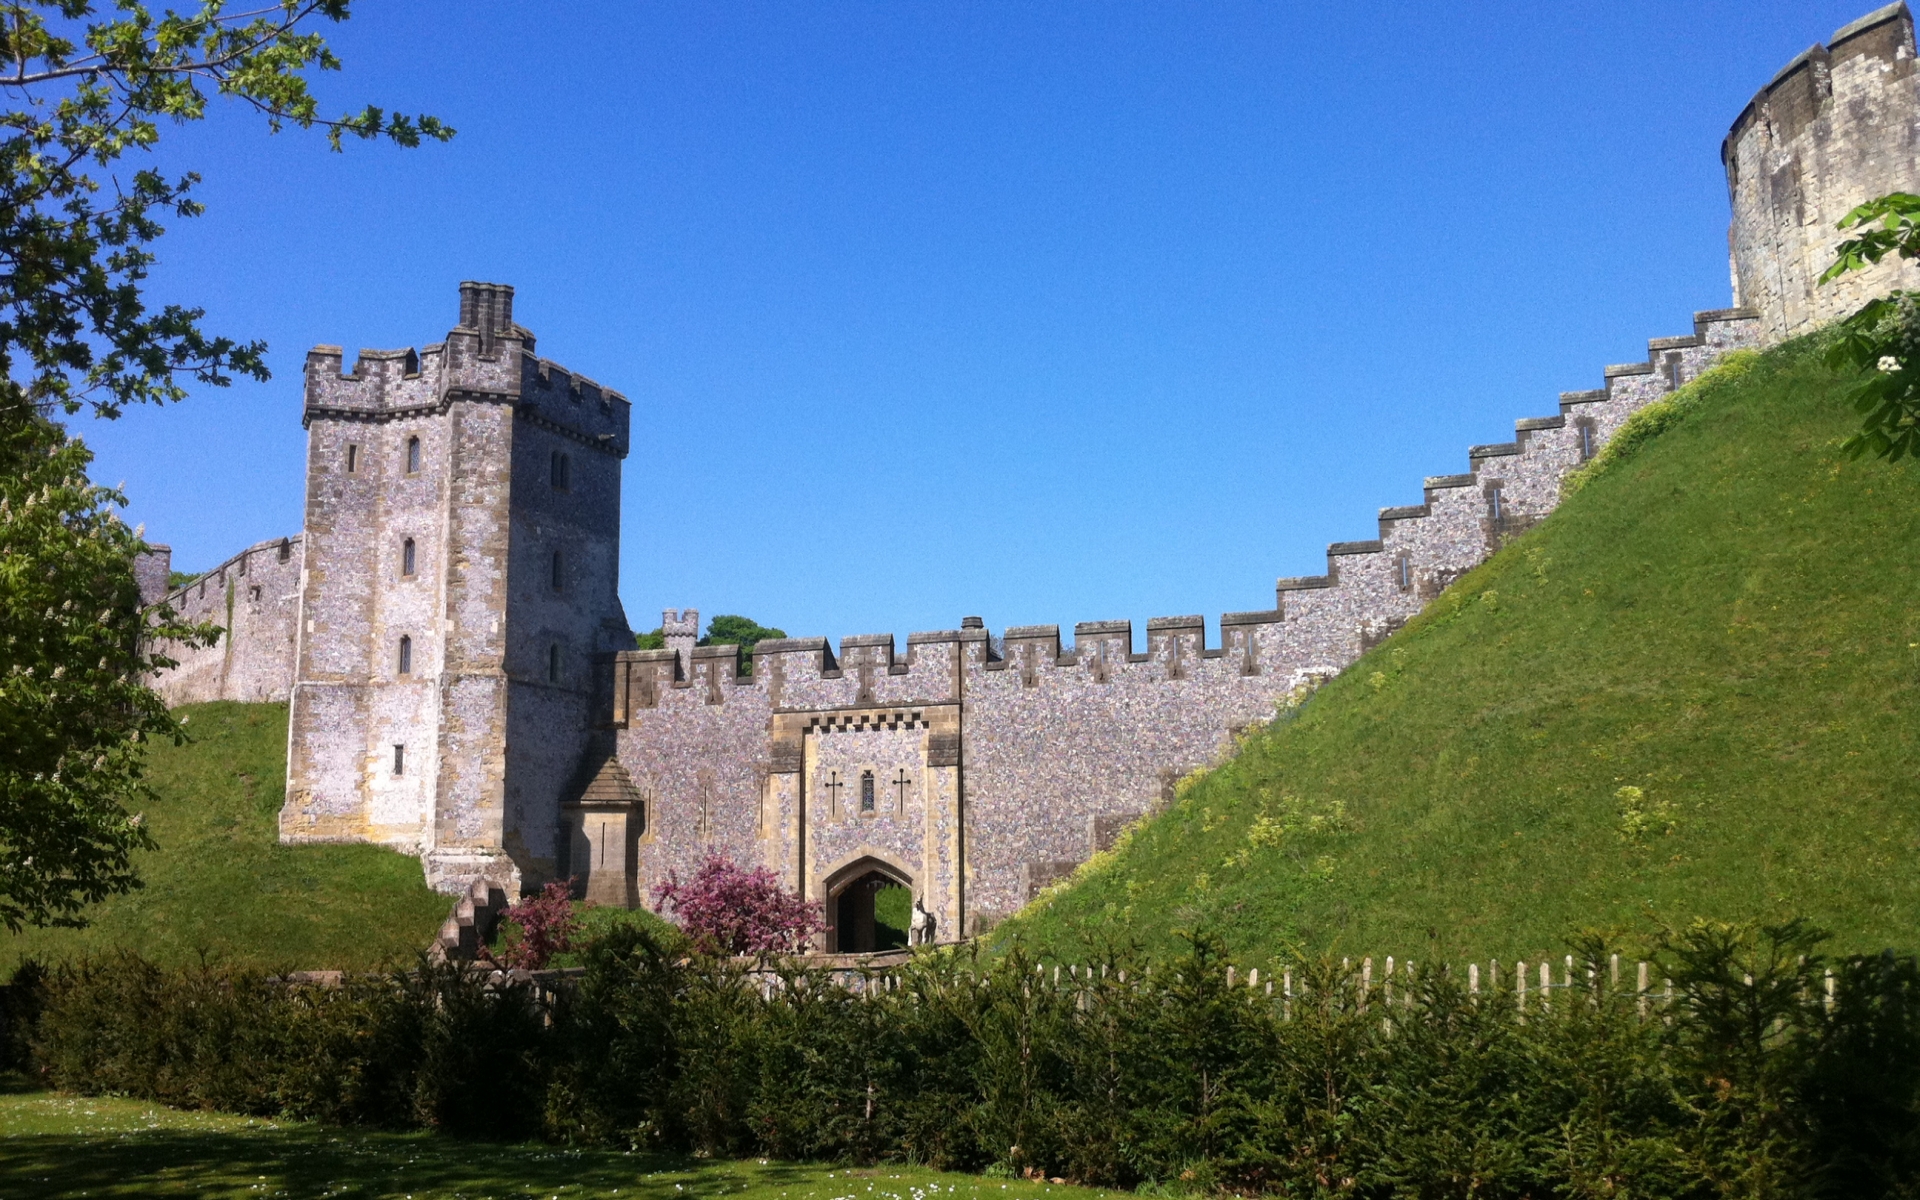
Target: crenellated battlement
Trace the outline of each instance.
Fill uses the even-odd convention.
[[[982,627],[910,633],[903,659],[892,634],[847,635],[836,649],[825,637],[760,642],[751,675],[731,647],[692,648],[700,627],[697,610],[666,610],[662,624],[678,653],[640,651],[616,655],[623,688],[651,673],[643,708],[666,704],[724,705],[737,688],[753,691],[778,711],[813,705],[857,707],[880,699],[933,701],[957,696],[956,662],[986,678],[1010,678],[1026,689],[1137,679],[1158,686],[1209,677],[1316,678],[1337,670],[1402,623],[1446,584],[1553,509],[1563,477],[1598,451],[1632,412],[1694,378],[1726,350],[1758,341],[1757,318],[1750,310],[1698,312],[1693,334],[1650,339],[1645,362],[1605,366],[1602,388],[1559,394],[1559,414],[1516,420],[1514,441],[1469,446],[1467,473],[1425,477],[1422,503],[1378,509],[1378,538],[1330,543],[1325,574],[1277,579],[1275,608],[1221,616],[1222,645],[1208,646],[1201,616],[1156,617],[1147,622],[1145,647],[1136,650],[1132,621],[1078,622],[1068,644],[1059,625],[1011,626],[996,640]]]
[[[200,619],[200,615],[224,605],[223,599],[216,605],[208,601],[209,591],[217,599],[225,595],[230,583],[260,575],[261,568],[269,564],[287,568],[297,575],[302,559],[303,534],[295,534],[288,537],[269,539],[253,544],[186,583],[168,590],[162,598],[179,614],[194,614],[188,619]]]
[[[512,322],[513,288],[504,284],[462,283],[459,322],[442,341],[419,349],[359,350],[351,370],[346,371],[344,350],[338,345],[317,345],[306,355],[303,423],[310,428],[315,419],[357,422],[386,422],[444,415],[455,401],[507,404],[531,424],[598,451],[624,457],[629,450],[630,402],[621,394],[536,354],[534,334]]]

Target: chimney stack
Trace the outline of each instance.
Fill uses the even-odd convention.
[[[512,310],[514,290],[511,285],[470,281],[463,281],[459,287],[460,300],[459,327],[476,331],[480,334],[481,354],[492,354],[496,338],[511,331],[514,327]]]

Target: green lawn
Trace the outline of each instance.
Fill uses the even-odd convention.
[[[1734,382],[1703,390],[1679,420],[1575,492],[1550,519],[1457,583],[1419,618],[1315,695],[1292,720],[1264,730],[1116,853],[1002,928],[1064,954],[1083,954],[1095,936],[1166,946],[1176,928],[1212,927],[1252,961],[1300,950],[1436,959],[1539,957],[1577,928],[1647,929],[1651,917],[1807,915],[1836,933],[1839,947],[1920,949],[1920,463],[1844,460],[1836,445],[1858,423],[1833,378],[1803,343],[1770,351]]]
[[[666,1156],[530,1144],[504,1145],[464,1142],[429,1134],[391,1134],[174,1110],[146,1102],[34,1092],[0,1093],[0,1195],[13,1198],[145,1196],[278,1197],[548,1198],[633,1197],[673,1200],[723,1196],[762,1200],[1030,1200],[1056,1193],[1091,1199],[1110,1193],[1038,1183],[997,1180],[904,1167],[852,1168],[750,1161],[695,1161]]]
[[[276,821],[284,790],[287,705],[216,703],[182,708],[193,742],[185,747],[157,746],[151,752],[151,779],[159,799],[145,810],[159,849],[136,856],[146,887],[92,908],[89,929],[0,932],[0,967],[8,968],[25,955],[51,959],[129,947],[163,962],[191,961],[201,952],[272,967],[364,969],[389,961],[406,962],[427,946],[452,904],[426,887],[418,860],[370,845],[279,846]]]

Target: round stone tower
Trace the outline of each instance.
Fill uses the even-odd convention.
[[[1854,206],[1892,191],[1920,192],[1920,79],[1916,79],[1914,23],[1905,3],[1894,3],[1840,28],[1825,47],[1815,44],[1786,65],[1741,112],[1722,146],[1732,211],[1729,239],[1735,305],[1757,310],[1768,342],[1798,335],[1849,314],[1868,298],[1896,287],[1920,288],[1920,265],[1892,260],[1821,286],[1818,282],[1844,235],[1834,227]]]

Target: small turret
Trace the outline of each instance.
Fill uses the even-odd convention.
[[[662,626],[666,648],[676,653],[677,669],[683,678],[690,676],[692,652],[698,639],[700,621],[698,609],[687,608],[679,611],[668,609],[663,611]]]

